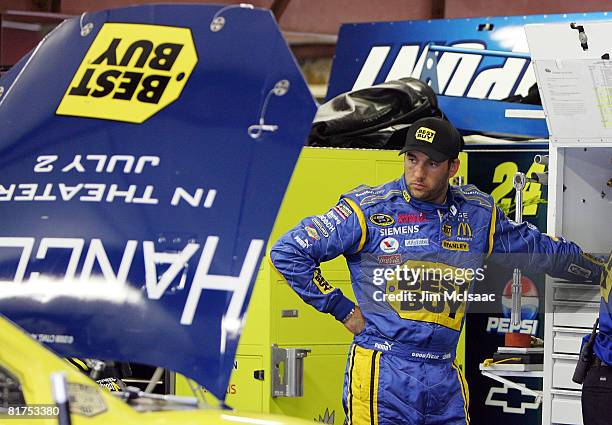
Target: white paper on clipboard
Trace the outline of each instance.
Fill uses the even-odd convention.
[[[599,138],[612,137],[612,61],[606,60],[587,60],[576,60],[554,61],[548,60],[538,61],[534,65],[542,98],[551,136],[557,138]]]
[[[612,37],[612,22],[603,22],[579,23],[587,37],[588,48],[584,51],[578,38],[579,30],[570,27],[569,23],[544,25],[529,25],[525,27],[533,64],[552,142],[558,140],[569,140],[612,141],[612,60],[601,58],[606,53],[612,55],[612,46],[609,42]]]

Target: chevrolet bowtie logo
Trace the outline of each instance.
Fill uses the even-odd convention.
[[[319,418],[314,418],[314,421],[319,423],[326,424],[331,424],[333,425],[335,421],[335,410],[330,413],[328,408],[326,408],[323,416],[319,415]]]
[[[457,235],[458,236],[460,237],[471,238],[473,237],[473,235],[471,227],[468,223],[464,222],[460,222],[458,226]]]
[[[501,407],[504,413],[525,415],[527,409],[536,410],[540,408],[540,401],[537,397],[532,401],[521,401],[520,406],[516,407],[517,401],[509,402],[508,392],[509,388],[505,386],[503,387],[491,387],[484,404],[488,406],[496,406]],[[521,388],[519,390],[522,397],[534,396]],[[506,397],[496,397],[497,394],[506,395]],[[513,389],[511,390],[515,391],[517,390]]]

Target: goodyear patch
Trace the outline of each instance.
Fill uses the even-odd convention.
[[[436,132],[433,130],[426,127],[421,127],[416,131],[415,138],[415,139],[424,141],[428,143],[432,143],[435,137]]]
[[[319,289],[323,294],[327,294],[335,289],[329,282],[328,283],[322,275],[320,269],[319,270],[318,268],[314,270],[313,276],[313,280]]]
[[[98,33],[73,77],[57,109],[55,114],[137,123],[143,122],[179,98],[188,80],[198,61],[197,53],[190,28],[139,24],[117,23],[105,23]]]
[[[370,216],[369,219],[373,224],[380,226],[390,226],[394,224],[395,224],[395,219],[391,216],[387,214],[379,213],[377,213]]]
[[[469,244],[466,242],[460,242],[444,240],[443,242],[442,240],[442,248],[449,250],[460,251],[469,251]]]

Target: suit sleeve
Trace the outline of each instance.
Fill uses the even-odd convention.
[[[344,254],[349,255],[360,251],[365,243],[366,229],[363,214],[357,205],[350,199],[341,199],[339,203],[324,214],[305,218],[296,226],[280,238],[273,246],[270,252],[270,260],[276,269],[303,300],[321,312],[332,314],[338,320],[343,320],[356,305],[344,295],[339,288],[335,288],[324,279],[319,268],[320,263]]]
[[[507,218],[500,208],[495,206],[493,211],[489,244],[489,252],[493,261],[502,265],[507,265],[538,273],[546,273],[554,277],[575,281],[589,281],[598,282],[604,263],[593,257],[584,253],[578,245],[559,237],[552,237],[539,231],[537,227],[527,222],[517,223]]]

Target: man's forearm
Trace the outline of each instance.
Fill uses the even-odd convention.
[[[362,332],[365,326],[365,320],[359,306],[355,306],[354,310],[350,316],[343,322],[344,325],[352,334],[357,335]]]

